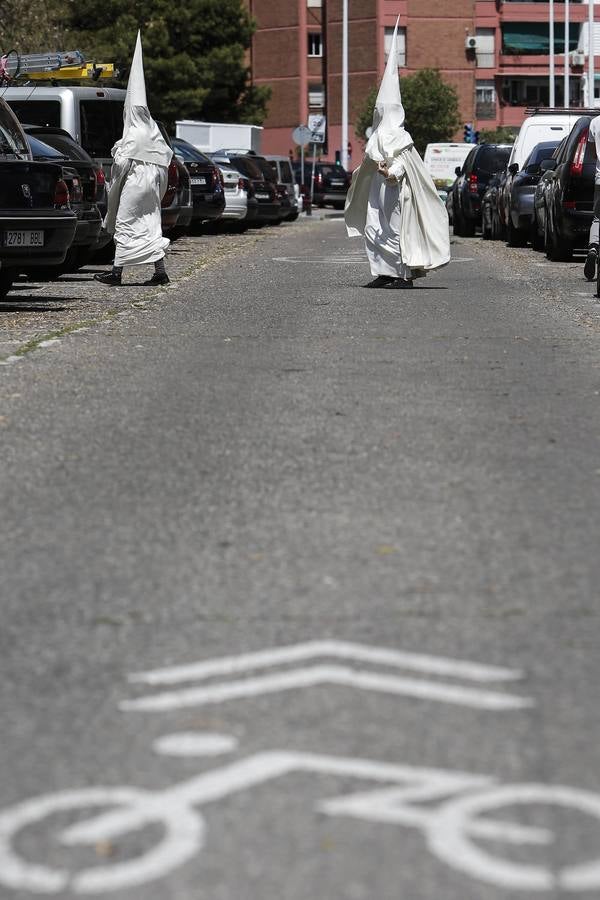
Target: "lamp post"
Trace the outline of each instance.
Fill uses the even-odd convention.
[[[550,108],[555,108],[555,57],[554,34],[554,0],[549,0],[549,104]]]
[[[595,58],[594,9],[594,0],[589,0],[588,7],[588,108],[594,108],[595,102]]]
[[[564,53],[565,57],[564,64],[564,107],[569,109],[570,103],[570,78],[569,51],[570,47],[569,6],[569,0],[564,0]]]
[[[348,0],[343,0],[343,24],[342,47],[342,135],[341,162],[344,169],[348,170],[348,143],[349,139],[348,130],[348,31]]]

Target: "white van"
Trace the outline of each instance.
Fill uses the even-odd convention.
[[[534,147],[541,142],[550,141],[560,141],[569,134],[574,124],[581,116],[586,114],[586,110],[575,111],[555,110],[544,109],[533,113],[525,119],[515,140],[508,163],[509,167],[515,162],[521,170],[525,161]]]
[[[455,169],[462,166],[466,158],[475,145],[466,143],[429,143],[426,148],[424,156],[424,164],[439,191],[447,191],[452,185],[456,177]]]
[[[112,161],[110,151],[115,142],[123,135],[123,110],[126,91],[122,89],[103,87],[64,87],[40,85],[0,88],[0,94],[16,114],[21,123],[32,125],[46,125],[64,128],[94,158],[104,166],[108,174]]]

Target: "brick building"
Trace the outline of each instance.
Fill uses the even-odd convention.
[[[350,139],[355,160],[360,157],[360,138],[351,127],[355,112],[381,77],[396,18],[400,16],[401,76],[425,67],[436,67],[458,91],[462,120],[481,128],[521,124],[527,106],[548,104],[549,39],[548,0],[356,0],[349,0],[349,69]],[[327,157],[333,159],[341,141],[342,0],[245,0],[258,25],[249,57],[254,84],[267,84],[273,89],[263,142],[265,152],[286,154],[292,147],[291,131],[299,124],[305,124],[310,112],[326,114],[328,123]],[[570,0],[570,103],[583,104],[586,88],[583,64],[587,50],[587,1]],[[556,103],[563,106],[564,38],[564,2],[555,1]],[[594,33],[594,47],[600,63],[600,33]]]

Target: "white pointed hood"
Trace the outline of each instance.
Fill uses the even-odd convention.
[[[404,128],[405,112],[401,98],[400,81],[398,73],[399,50],[398,43],[398,36],[399,18],[397,19],[385,71],[380,86],[376,101],[373,119],[373,131],[365,149],[365,155],[377,162],[385,159],[390,160],[400,151],[412,143],[412,139]]]
[[[133,159],[168,167],[174,153],[161,134],[157,125],[151,116],[147,105],[141,36],[138,30],[134,54],[129,76],[124,108],[124,128],[122,138],[116,142],[111,152],[114,158],[118,153],[122,158]]]

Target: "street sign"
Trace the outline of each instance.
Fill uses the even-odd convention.
[[[292,138],[295,143],[300,146],[305,146],[311,141],[312,137],[312,133],[310,128],[304,125],[300,125],[296,127],[292,133]]]
[[[326,136],[326,117],[318,114],[313,114],[308,116],[308,126],[311,132],[310,143],[324,143]]]

